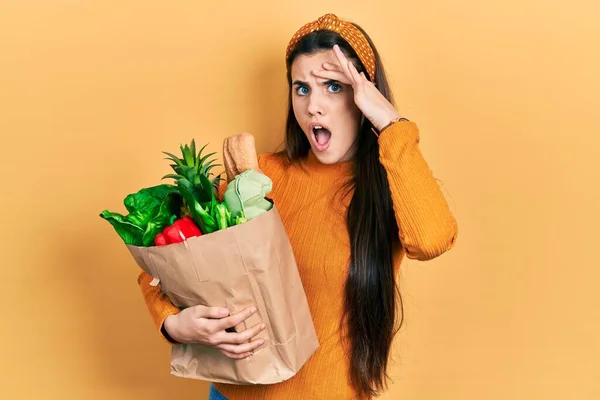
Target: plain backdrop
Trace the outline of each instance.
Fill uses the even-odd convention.
[[[176,152],[193,138],[220,154],[223,137],[243,132],[254,133],[259,151],[273,151],[282,143],[287,99],[284,57],[287,42],[299,27],[329,11],[359,23],[369,32],[382,55],[401,113],[419,124],[421,147],[459,222],[457,247],[432,262],[405,261],[399,277],[406,307],[406,323],[396,343],[391,371],[393,382],[383,400],[600,399],[600,313],[598,244],[600,220],[599,23],[600,8],[595,1],[518,0],[492,1],[281,1],[223,2],[0,0],[0,23],[1,243],[0,398],[6,399],[204,399],[208,384],[169,376],[169,348],[154,329],[136,282],[138,268],[111,226],[97,216],[104,209],[123,212],[124,195],[158,183],[170,169],[161,151]]]

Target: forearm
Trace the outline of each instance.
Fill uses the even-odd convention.
[[[164,321],[168,316],[179,313],[180,310],[172,304],[168,297],[161,291],[159,287],[150,285],[153,278],[142,270],[138,278],[138,282],[148,310],[157,328],[165,340],[172,344],[176,343],[167,333],[164,327]]]
[[[407,253],[407,257],[422,260],[432,259],[447,251],[454,245],[457,234],[457,223],[451,212],[438,184],[422,154],[419,148],[419,134],[417,126],[413,122],[401,121],[392,124],[384,129],[379,137],[380,153],[380,160],[386,171],[391,192],[395,215],[399,228],[400,239]]]

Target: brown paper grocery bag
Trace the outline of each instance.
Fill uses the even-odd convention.
[[[250,327],[259,322],[265,323],[266,329],[258,335],[266,341],[251,357],[239,360],[230,359],[215,349],[207,346],[186,344],[173,346],[171,357],[171,372],[174,376],[235,384],[270,384],[284,381],[295,375],[316,350],[319,345],[306,298],[290,243],[275,204],[270,211],[245,223],[198,237],[192,237],[183,242],[166,246],[148,247],[127,246],[139,266],[153,277],[154,281],[177,307],[184,307],[197,305],[214,306],[227,306],[233,314],[255,304],[258,311],[245,322]]]

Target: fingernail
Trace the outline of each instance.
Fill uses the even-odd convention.
[[[253,313],[257,311],[255,307],[252,307],[250,310],[251,313]]]
[[[265,324],[261,324],[261,329],[264,329],[265,328]]]
[[[258,342],[259,346],[260,345],[264,344],[264,340],[260,339]]]

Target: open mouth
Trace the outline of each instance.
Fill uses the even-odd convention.
[[[312,131],[316,149],[319,151],[323,151],[327,149],[329,145],[331,137],[331,133],[328,129],[324,127],[319,125],[312,126]]]

